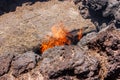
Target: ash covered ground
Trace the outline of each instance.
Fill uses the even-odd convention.
[[[119,80],[120,78],[120,22],[120,0],[85,0],[63,1],[45,1],[47,2],[41,1],[27,1],[7,0],[4,1],[0,1],[0,14],[1,12],[0,21],[0,65],[0,80]],[[61,20],[68,26],[67,28],[71,30],[87,26],[89,30],[83,31],[83,37],[74,45],[68,45],[56,46],[45,51],[41,55],[40,51],[40,47],[41,41],[45,32],[49,32],[51,26]],[[39,15],[36,17],[34,16]]]

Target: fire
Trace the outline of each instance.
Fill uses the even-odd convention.
[[[41,52],[43,52],[49,48],[51,48],[55,46],[66,45],[64,44],[68,45],[72,43],[71,39],[69,39],[73,36],[72,35],[66,28],[65,30],[65,25],[64,27],[63,23],[60,23],[55,25],[51,28],[52,34],[52,36],[47,36],[48,39],[43,42],[42,43],[41,48]],[[82,36],[82,31],[81,28],[77,34],[78,36],[76,37],[80,40]]]

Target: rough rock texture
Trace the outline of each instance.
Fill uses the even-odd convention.
[[[87,34],[81,39],[77,45],[71,45],[57,46],[53,48],[51,48],[47,50],[42,54],[41,59],[40,58],[40,56],[31,51],[21,54],[14,54],[14,57],[12,54],[0,55],[0,63],[2,64],[0,70],[1,75],[0,76],[0,80],[30,80],[28,79],[35,80],[80,80],[80,79],[85,80],[116,80],[114,79],[119,80],[120,78],[120,45],[120,30],[115,28],[114,25],[110,25],[103,29],[99,32],[98,33],[94,32]],[[7,69],[3,69],[4,66]],[[39,58],[40,60],[38,63]],[[8,62],[5,61],[7,60]]]
[[[46,2],[41,2],[42,0],[1,0],[0,3],[0,55],[0,69],[0,80],[46,80],[44,79],[51,80],[107,80],[119,80],[120,78],[120,29],[117,29],[109,24],[117,24],[114,26],[119,27],[120,23],[120,0],[75,0],[75,4],[78,4],[81,13],[84,18],[91,18],[89,19],[84,19],[79,15],[79,11],[72,1],[66,1],[60,0],[62,1],[53,0]],[[49,34],[50,28],[56,23],[61,22],[59,21],[63,21],[69,30],[78,29],[85,27],[94,27],[93,22],[96,26],[96,28],[101,31],[97,33],[90,30],[93,33],[88,33],[84,35],[77,45],[72,45],[66,46],[66,45],[52,48],[45,51],[42,56],[42,59],[38,62],[40,56],[33,52],[28,51],[32,50],[36,52],[41,50],[32,49],[41,42],[45,34]],[[5,54],[5,52],[18,53],[14,55],[12,54]],[[9,11],[10,13],[4,14]],[[15,12],[10,12],[16,10]]]
[[[56,47],[52,49],[50,49],[44,52],[43,55],[43,59],[40,65],[40,71],[44,76],[45,79],[50,80],[48,79],[55,80],[53,79],[58,80],[62,80],[60,79],[64,80],[66,79],[68,80],[79,79],[77,80],[81,79],[85,79],[84,80],[88,79],[89,80],[93,80],[98,79],[99,75],[98,76],[99,68],[99,61],[94,57],[89,55],[79,48],[80,47],[74,46],[62,46],[60,47]]]
[[[0,80],[44,80],[42,75],[40,74],[39,69],[32,69],[34,70],[27,72],[29,73],[22,74],[16,78],[10,74],[6,74],[0,77]]]
[[[11,54],[6,53],[8,54],[4,54],[0,56],[0,76],[1,76],[8,72],[10,68],[13,57],[13,56],[12,52]]]
[[[48,50],[44,52],[42,56],[43,58],[43,60],[41,62],[40,71],[41,73],[44,77],[44,79],[50,80],[66,80],[64,79],[72,80],[76,79],[90,80],[94,80],[98,79],[103,80],[119,80],[120,78],[120,44],[120,30],[115,28],[114,24],[112,24],[101,30],[101,31],[97,33],[95,32],[89,33],[82,38],[78,43],[79,47],[77,46],[66,46],[56,47]]]
[[[110,16],[114,16],[115,20],[120,24],[120,0],[108,0],[108,3],[106,4],[108,4],[106,8],[103,12],[103,16],[106,17]]]
[[[97,32],[92,32],[88,33],[84,36],[82,37],[78,43],[78,45],[82,47],[83,46],[87,46],[85,45],[93,39],[93,38],[97,36]]]
[[[120,30],[115,29],[115,27],[113,26],[108,26],[108,27],[100,31],[96,37],[91,40],[88,44],[89,49],[96,50],[99,55],[100,53],[100,56],[105,56],[103,57],[107,58],[107,63],[103,66],[106,66],[107,70],[107,72],[106,79],[111,80],[113,80],[118,79],[116,78],[120,76],[120,72],[119,74],[120,70]]]
[[[32,69],[35,68],[35,67],[37,63],[40,58],[38,55],[33,52],[27,52],[22,55],[19,55],[14,58],[12,62],[13,73],[12,74],[16,77],[21,74],[27,72]]]
[[[116,23],[114,24],[120,25],[120,0],[84,0],[78,1],[80,0],[75,0],[76,5],[77,4],[80,3],[79,6],[80,12],[83,16],[85,18],[90,18],[96,26],[98,30],[100,30],[107,25],[108,25],[112,22]],[[120,26],[116,26],[118,27]]]
[[[44,37],[51,32],[51,27],[56,24],[62,21],[66,27],[66,29],[70,30],[79,29],[84,27],[95,28],[94,24],[89,20],[87,20],[83,19],[79,13],[79,11],[72,1],[63,1],[53,0],[45,2],[40,2],[40,0],[14,0],[17,1],[26,1],[26,3],[23,4],[19,3],[17,4],[21,4],[21,6],[17,6],[16,10],[14,12],[10,12],[2,15],[0,17],[0,54],[4,53],[5,52],[10,52],[23,53],[30,50],[37,45],[40,44]],[[37,2],[31,5],[27,5],[29,4],[28,2],[33,2],[31,1],[35,1]],[[5,0],[0,0],[0,1],[4,1]]]
[[[0,80],[30,80],[28,79],[35,80],[43,80],[43,79],[42,75],[38,72],[39,70],[39,68],[37,68],[38,61],[40,60],[40,56],[39,55],[34,53],[35,52],[29,51],[27,52],[22,54],[18,54],[17,53],[15,54],[14,54],[10,53],[12,54],[5,53],[1,55],[0,56],[0,65],[1,63],[0,68]]]

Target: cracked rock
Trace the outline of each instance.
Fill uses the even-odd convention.
[[[1,55],[0,56],[0,76],[1,76],[8,72],[10,68],[11,62],[13,58],[13,54],[11,53],[12,54],[6,53],[8,54],[5,53]]]
[[[120,0],[84,0],[78,1],[80,0],[75,0],[75,2],[81,3],[83,4],[79,5],[80,9],[79,7],[82,16],[84,17],[82,18],[90,18],[92,21],[96,26],[98,30],[98,31],[107,26],[112,22],[117,25],[119,25],[115,27],[119,27],[120,25]]]
[[[106,78],[108,80],[113,80],[117,79],[118,76],[119,78],[120,72],[119,74],[120,70],[120,30],[119,30],[112,26],[108,26],[108,27],[100,31],[96,37],[91,40],[88,44],[89,49],[96,50],[99,55],[100,53],[100,55],[105,57],[106,59],[107,57],[107,63],[103,66],[106,67],[107,71]]]
[[[45,79],[50,80],[50,79],[53,80],[62,80],[60,79],[64,80],[66,79],[71,80],[75,79],[77,80],[82,79],[86,80],[87,79],[91,79],[93,78],[94,79],[99,77],[95,75],[99,72],[99,60],[98,62],[97,58],[90,56],[79,48],[80,47],[74,46],[59,46],[61,47],[56,47],[48,50],[43,53],[43,59],[40,66],[40,71],[43,75]]]
[[[13,73],[12,74],[16,77],[23,73],[27,72],[32,69],[35,68],[35,67],[37,63],[40,58],[39,55],[38,55],[31,51],[30,51],[28,52],[27,52],[21,55],[16,56],[13,60],[12,65]]]

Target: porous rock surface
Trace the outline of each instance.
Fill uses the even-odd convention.
[[[92,21],[96,26],[98,30],[100,30],[107,25],[108,25],[112,22],[116,23],[114,24],[120,25],[120,0],[74,0],[75,3],[79,5],[80,12],[83,17],[86,18],[90,18]],[[116,26],[118,27],[120,26]]]
[[[86,46],[87,43],[91,41],[91,40],[97,36],[97,32],[91,32],[82,37],[78,43],[76,44],[81,47]]]
[[[8,72],[10,68],[13,57],[13,54],[6,53],[6,54],[1,55],[0,58],[0,76],[1,76]]]
[[[0,2],[4,1],[7,3],[11,4],[9,1],[11,1],[16,5],[14,8],[14,5],[10,7],[8,7],[12,9],[15,8],[15,11],[10,11],[12,12],[2,14],[0,17],[0,54],[7,52],[11,52],[13,53],[15,52],[20,54],[21,53],[32,50],[32,48],[39,44],[44,40],[45,36],[51,33],[51,27],[57,24],[58,24],[61,20],[66,27],[64,27],[70,31],[75,29],[79,29],[87,26],[89,28],[93,28],[94,30],[95,26],[94,25],[90,20],[82,18],[82,16],[80,15],[76,5],[71,1],[67,0],[68,1],[64,1],[52,0],[44,2],[45,0],[4,0],[0,0]],[[34,4],[29,5],[29,2]],[[40,1],[44,1],[42,2]],[[1,3],[0,5],[1,7]],[[0,10],[2,10],[1,8]],[[5,5],[4,6],[5,8]]]
[[[58,46],[49,49],[44,52],[43,52],[42,56],[39,55],[32,51],[28,51],[22,54],[5,54],[0,55],[0,63],[4,65],[1,65],[0,68],[1,67],[0,71],[1,75],[0,76],[0,80],[6,80],[4,79],[13,80],[30,80],[28,79],[35,80],[33,79],[40,80],[81,80],[79,79],[86,80],[111,80],[109,79],[115,80],[113,79],[119,80],[120,78],[120,53],[120,30],[115,28],[114,24],[108,26],[97,33],[93,32],[88,34],[83,37],[77,45],[68,45]],[[85,43],[84,41],[85,39]]]
[[[37,66],[37,64],[40,58],[40,56],[31,51],[28,51],[28,52],[21,54],[16,54],[16,53],[14,54],[10,53],[12,54],[5,53],[1,55],[0,56],[0,65],[1,63],[0,70],[0,80],[24,80],[28,79],[27,80],[31,77],[32,80],[36,79],[37,80],[41,79],[42,80],[42,77],[40,73],[39,74],[37,69],[33,69]],[[22,74],[22,78],[21,76]],[[28,72],[30,73],[27,73]]]
[[[29,3],[23,4],[27,0],[19,0],[22,2],[17,4],[13,4],[9,3],[10,0],[6,1],[0,0],[0,15],[11,10],[17,10],[14,12],[10,13],[0,16],[0,80],[81,80],[118,80],[120,79],[120,29],[116,29],[115,27],[119,27],[120,16],[119,14],[120,4],[120,0],[75,0],[75,3],[79,5],[80,12],[84,18],[91,18],[89,19],[83,19],[79,14],[75,6],[72,2],[66,1],[65,2],[53,1],[45,2],[41,3],[37,2],[30,6]],[[30,50],[32,50],[35,45],[40,43],[40,41],[43,37],[44,33],[49,31],[51,26],[56,23],[60,21],[61,20],[67,24],[67,28],[71,29],[76,28],[80,28],[84,26],[93,27],[92,21],[96,26],[96,28],[101,31],[97,33],[92,31],[92,33],[88,33],[79,41],[77,45],[69,45],[57,46],[53,48],[46,50],[41,56]],[[17,2],[16,0],[12,0],[13,2]],[[34,2],[34,0],[30,0],[30,2]],[[21,7],[16,8],[20,5]],[[13,54],[13,52],[16,53],[18,54]],[[9,9],[6,8],[9,6]],[[115,26],[114,28],[114,24],[116,24]],[[11,53],[4,53],[9,52]]]
[[[78,79],[87,80],[98,80],[96,79],[103,80],[119,80],[120,76],[120,54],[120,30],[118,29],[113,25],[110,25],[108,26],[97,33],[93,32],[88,34],[82,38],[78,44],[78,46],[73,46],[71,45],[67,46],[55,47],[47,50],[43,53],[42,58],[43,58],[41,62],[40,68],[40,72],[44,77],[45,80],[66,80],[80,80]]]
[[[106,58],[107,62],[104,66],[106,66],[107,70],[106,77],[108,80],[111,79],[117,79],[117,77],[120,77],[120,72],[119,74],[120,70],[120,30],[115,28],[115,26],[108,26],[108,27],[100,31],[96,37],[91,40],[88,44],[89,49],[96,50],[98,55],[99,54],[101,55],[99,56],[104,56]]]
[[[81,49],[77,46],[62,46],[60,47],[56,47],[52,49],[50,49],[44,52],[43,55],[43,60],[41,62],[40,68],[40,72],[43,74],[45,79],[50,80],[48,79],[55,80],[66,80],[63,78],[66,78],[68,80],[72,80],[76,79],[77,80],[82,79],[86,80],[89,79],[91,80],[98,79],[99,75],[97,75],[99,71],[99,63],[98,59],[94,57],[89,55],[86,53]]]
[[[12,69],[13,73],[12,74],[16,77],[22,73],[24,73],[26,71],[27,72],[32,69],[35,68],[35,67],[37,63],[40,58],[38,55],[31,51],[32,52],[27,52],[22,55],[19,55],[14,58],[12,62],[12,66],[13,70]]]

